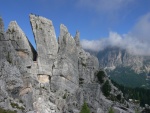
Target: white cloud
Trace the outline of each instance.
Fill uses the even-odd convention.
[[[137,38],[142,41],[142,40],[147,42],[148,40],[150,43],[150,13],[147,14],[141,17],[136,25],[135,25],[131,31],[130,35],[131,35],[136,38]]]
[[[102,38],[99,40],[91,40],[93,41],[86,40],[82,40],[81,43],[83,47],[83,48],[88,49],[95,51],[99,51],[105,49],[107,47],[120,47],[120,48],[128,50],[130,53],[138,55],[150,55],[150,13],[147,14],[141,17],[137,23],[129,33],[122,35],[121,35],[116,32],[110,32],[108,37],[106,38]]]

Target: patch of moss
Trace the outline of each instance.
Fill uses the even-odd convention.
[[[12,59],[9,51],[6,58],[7,60],[10,64],[12,63]]]
[[[65,93],[63,97],[63,99],[66,99],[67,98],[67,94]]]
[[[6,110],[2,108],[0,108],[0,113],[18,113],[16,111]]]
[[[79,83],[80,85],[84,83],[84,79],[83,78],[79,78]]]
[[[16,32],[14,31],[16,30],[12,29],[12,33]]]
[[[82,66],[86,67],[86,64],[82,63]]]
[[[109,113],[115,113],[112,107],[111,107],[108,112]]]
[[[23,103],[23,101],[21,100],[18,101],[21,103]]]
[[[15,103],[11,103],[11,105],[14,109],[15,108],[19,109],[23,111],[25,110],[25,108],[21,106],[21,108],[19,105]]]

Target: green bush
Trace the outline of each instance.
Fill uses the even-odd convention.
[[[0,113],[18,113],[16,111],[6,110],[2,108],[0,108]]]
[[[117,100],[121,101],[121,94],[119,94],[116,96]]]
[[[63,99],[66,99],[67,98],[67,94],[65,93],[63,97]]]
[[[111,87],[109,81],[107,80],[102,87],[102,91],[105,96],[108,97],[110,95]]]
[[[98,80],[100,83],[104,83],[105,72],[103,71],[99,71],[96,76],[97,76]]]
[[[85,101],[80,112],[81,113],[90,113],[90,110],[86,102]]]
[[[7,60],[11,65],[12,61],[12,60],[10,52],[8,52],[6,58]]]
[[[15,103],[11,103],[11,105],[14,109],[15,108],[19,109],[23,111],[25,110],[25,108],[21,106],[21,108],[19,105]]]
[[[111,107],[108,112],[109,113],[114,113],[114,111],[112,107]]]

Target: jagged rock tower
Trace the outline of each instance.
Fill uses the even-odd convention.
[[[0,108],[7,109],[11,110],[17,113],[79,113],[85,100],[93,113],[98,113],[107,112],[109,108],[112,104],[112,102],[106,99],[101,92],[100,85],[97,81],[95,74],[99,68],[99,63],[97,58],[84,51],[80,45],[80,41],[79,32],[77,32],[74,39],[68,31],[66,26],[62,24],[60,26],[60,35],[57,42],[55,30],[51,21],[43,17],[30,14],[30,20],[34,36],[36,43],[36,51],[33,47],[29,41],[24,33],[14,20],[10,24],[7,31],[4,33],[4,27],[3,22],[1,17],[0,20]]]

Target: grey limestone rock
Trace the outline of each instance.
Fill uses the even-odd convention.
[[[18,54],[16,50],[9,39],[8,35],[5,34],[0,37],[3,37],[3,40],[0,40],[0,77],[2,81],[0,83],[1,83],[1,87],[0,94],[1,92],[0,98],[3,101],[0,101],[0,106],[6,109],[15,110],[17,110],[18,113],[21,113],[25,111],[25,110],[28,111],[33,109],[32,100],[32,96],[30,92],[32,92],[31,85],[30,86],[30,77],[26,67],[24,64],[30,59],[26,59],[26,61],[22,61],[22,59]],[[15,106],[19,107],[18,108],[18,109],[14,107]],[[29,78],[29,79],[25,79],[28,78]],[[4,95],[5,93],[5,97]],[[19,35],[19,32],[18,33]]]
[[[11,42],[18,55],[25,64],[25,66],[29,67],[30,66],[32,65],[32,61],[34,60],[36,56],[36,52],[33,47],[28,40],[24,33],[18,25],[16,21],[11,21],[13,22],[10,22],[8,29],[6,33],[7,35],[7,37]]]
[[[66,26],[62,24],[60,26],[60,35],[58,39],[59,47],[61,47],[61,43],[63,42],[63,38],[68,32],[68,30]]]
[[[0,40],[4,40],[4,25],[3,20],[0,16]]]
[[[76,43],[77,48],[78,47],[81,47],[80,40],[80,35],[79,31],[77,31],[75,36],[74,39]]]
[[[4,33],[4,25],[3,20],[0,16],[0,33]]]
[[[91,83],[93,80],[94,82],[95,76],[94,77],[95,72],[99,69],[99,63],[97,58],[93,56],[81,49],[78,49],[79,59],[79,64],[78,62],[79,68],[78,67],[79,73],[79,80],[81,81],[78,81],[82,84],[83,83]]]
[[[55,31],[53,26],[52,21],[49,20],[43,17],[39,16],[37,16],[30,14],[30,20],[31,24],[35,39],[37,48],[37,52],[38,56],[37,59],[39,72],[38,70],[39,75],[40,74],[44,74],[52,76],[52,66],[57,54],[58,50],[58,44],[56,38]]]
[[[114,103],[106,98],[101,91],[102,84],[98,84],[95,74],[99,69],[99,63],[97,58],[84,51],[81,46],[80,41],[79,32],[77,32],[74,39],[68,31],[67,27],[62,24],[60,26],[60,35],[57,43],[54,27],[52,23],[53,22],[43,17],[30,14],[30,20],[32,28],[34,34],[37,47],[37,52],[38,56],[36,60],[36,52],[21,29],[15,21],[11,22],[6,33],[4,32],[4,28],[3,23],[0,17],[0,107],[6,109],[15,110],[19,113],[79,113],[85,100],[93,113],[107,113],[109,108],[112,106],[117,108],[117,109],[121,106],[117,103],[115,107]],[[111,92],[112,94],[116,92],[113,91],[118,89],[111,84],[113,90]],[[116,95],[121,92],[117,91]]]
[[[61,24],[60,27],[59,45],[58,57],[54,63],[53,68],[53,74],[51,82],[51,87],[53,90],[58,89],[67,90],[71,92],[74,92],[78,87],[79,82],[78,69],[78,59],[77,48],[75,42],[75,41],[68,31],[66,27],[67,26],[65,26]]]

